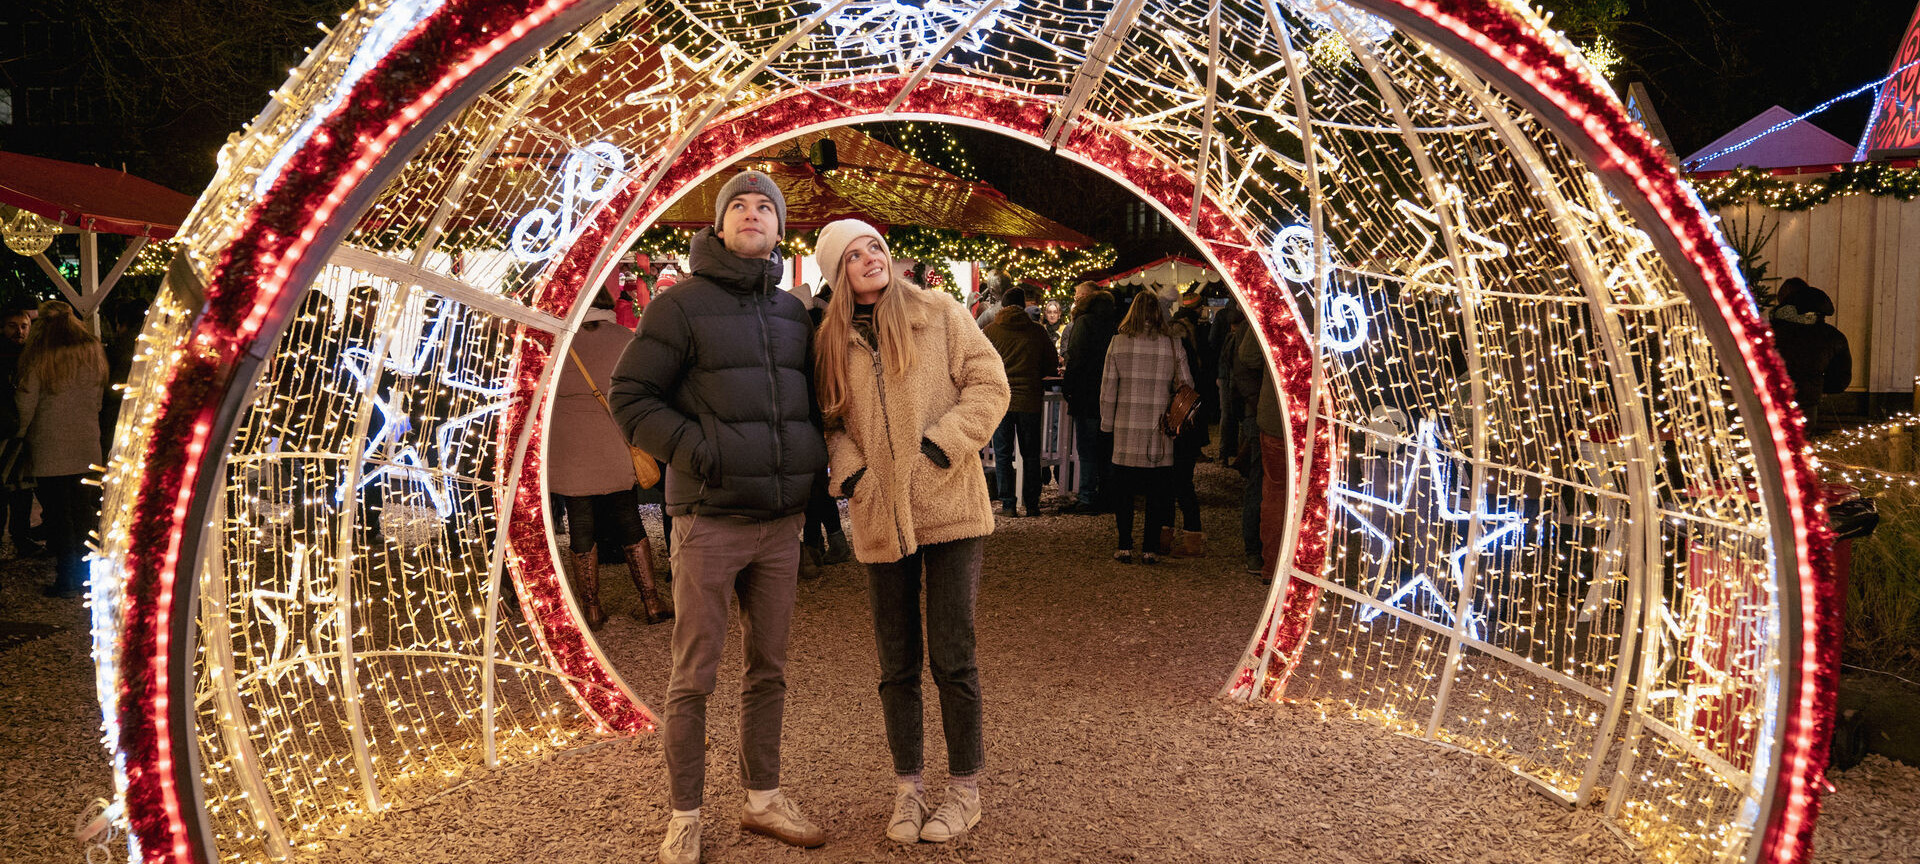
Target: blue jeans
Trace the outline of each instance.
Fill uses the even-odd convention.
[[[1085,508],[1100,504],[1103,485],[1108,474],[1113,438],[1112,433],[1101,431],[1098,415],[1073,418],[1079,471],[1078,503]]]
[[[881,674],[879,690],[887,736],[896,775],[918,774],[924,769],[923,708],[921,684],[922,638],[920,593],[924,582],[926,596],[925,647],[939,697],[949,776],[964,777],[979,773],[983,764],[982,704],[975,652],[974,618],[985,538],[970,538],[921,546],[916,553],[896,562],[867,565],[875,638]]]
[[[1014,514],[1014,447],[1017,440],[1025,471],[1019,497],[1030,515],[1038,515],[1040,492],[1046,478],[1046,466],[1042,459],[1040,443],[1042,413],[1008,411],[992,437],[995,467],[996,495],[1003,503],[1003,511],[1010,516]]]

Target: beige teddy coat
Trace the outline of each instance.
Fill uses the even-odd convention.
[[[865,564],[898,561],[926,545],[988,535],[995,526],[979,454],[1006,413],[1011,394],[1000,356],[963,307],[945,294],[927,293],[913,311],[912,337],[919,354],[904,376],[890,372],[877,381],[873,349],[855,332],[848,356],[846,409],[842,420],[828,424],[830,491],[844,497],[846,479],[865,469],[855,484],[849,507],[851,540],[856,558]],[[946,454],[950,467],[939,469],[920,449],[923,436]]]

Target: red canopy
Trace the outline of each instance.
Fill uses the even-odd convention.
[[[121,171],[0,151],[0,202],[34,213],[65,226],[99,232],[165,239],[174,236],[196,199]]]

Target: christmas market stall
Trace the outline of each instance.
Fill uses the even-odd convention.
[[[0,212],[0,227],[9,250],[32,259],[82,318],[90,316],[152,241],[169,239],[183,223],[194,201],[190,197],[121,171],[13,153],[0,153],[0,203],[7,212]],[[70,233],[78,236],[78,287],[45,255],[56,236]],[[129,240],[103,276],[100,267],[99,234],[125,235]]]

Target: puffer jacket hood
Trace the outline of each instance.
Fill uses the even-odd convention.
[[[699,230],[692,239],[689,251],[690,271],[695,275],[704,277],[734,293],[758,293],[777,289],[782,273],[782,261],[778,248],[774,250],[770,259],[749,259],[738,257],[725,247],[724,242],[710,226]]]

